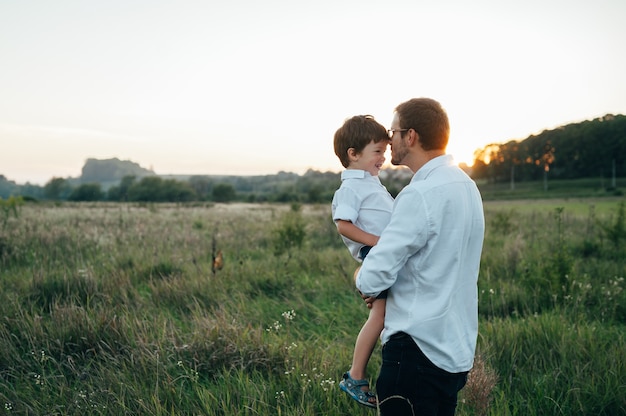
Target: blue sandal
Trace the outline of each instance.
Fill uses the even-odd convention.
[[[343,376],[343,380],[340,381],[339,386],[341,390],[345,392],[353,399],[359,403],[365,406],[373,408],[377,407],[377,403],[369,401],[372,398],[376,398],[375,394],[370,391],[363,391],[361,388],[365,386],[369,387],[369,383],[367,379],[355,380],[350,376],[349,372],[346,372]]]

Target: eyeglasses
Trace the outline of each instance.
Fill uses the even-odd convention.
[[[402,132],[410,130],[408,129],[391,129],[387,130],[390,139],[391,138],[394,136],[395,132]]]

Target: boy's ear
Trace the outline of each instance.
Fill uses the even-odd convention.
[[[358,154],[355,149],[356,148],[349,148],[347,151],[348,158],[352,161],[354,161],[358,159]]]

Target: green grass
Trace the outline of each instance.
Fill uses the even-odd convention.
[[[353,288],[352,273],[356,265],[338,237],[326,205],[287,206],[283,205],[139,205],[97,204],[25,205],[0,231],[0,414],[118,415],[122,414],[283,415],[375,414],[347,398],[336,386],[343,372],[349,367],[355,338],[368,312]],[[458,415],[515,415],[626,414],[626,304],[625,279],[626,237],[619,214],[624,198],[574,199],[561,200],[485,202],[487,229],[479,282],[480,328],[476,368],[461,396]],[[211,271],[214,247],[224,252],[224,268]],[[378,346],[368,367],[374,381],[381,360]]]
[[[490,201],[516,200],[523,199],[557,199],[623,197],[626,186],[626,177],[616,178],[615,187],[612,187],[612,180],[609,178],[590,178],[559,180],[553,179],[549,177],[547,183],[542,180],[536,181],[530,181],[516,182],[512,185],[510,181],[497,183],[493,183],[486,180],[479,181],[479,187],[484,199]]]

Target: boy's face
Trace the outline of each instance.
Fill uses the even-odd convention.
[[[384,154],[387,148],[388,141],[383,141],[376,143],[372,140],[363,150],[360,154],[352,154],[350,157],[351,161],[348,169],[360,169],[368,172],[373,176],[377,176],[386,159],[385,158]]]

